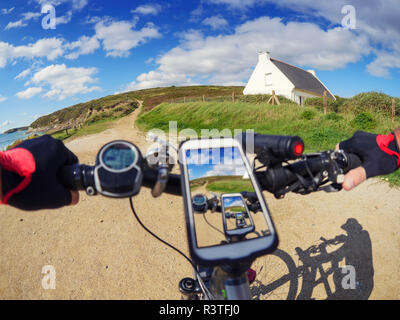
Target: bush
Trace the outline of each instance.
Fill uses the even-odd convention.
[[[302,112],[300,116],[303,119],[310,120],[314,118],[315,114],[315,112],[311,110],[306,110]]]
[[[332,112],[324,116],[324,119],[328,120],[339,121],[343,120],[343,116],[340,115],[336,113]]]
[[[365,112],[377,112],[392,116],[392,97],[386,94],[374,92],[368,92],[366,93],[362,93],[355,96],[347,101],[344,106],[345,111],[349,111],[357,114]],[[395,101],[397,106],[396,114],[400,114],[400,99],[395,97]]]
[[[363,112],[355,116],[355,118],[351,121],[351,125],[357,129],[366,130],[372,129],[376,127],[377,123],[376,119],[368,112]]]
[[[346,103],[348,99],[337,96],[335,96],[336,100],[327,99],[327,105],[328,111],[338,112],[342,112],[344,104]],[[306,106],[310,106],[315,107],[320,111],[324,110],[323,109],[323,98],[307,98],[304,103]]]

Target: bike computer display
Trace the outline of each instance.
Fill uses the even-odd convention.
[[[94,171],[94,178],[96,190],[103,195],[117,198],[128,197],[136,195],[140,189],[143,175],[141,167],[142,157],[138,148],[133,144],[129,142],[120,140],[111,142],[102,147],[98,154]]]
[[[201,194],[195,194],[197,195],[193,196],[192,201],[193,210],[197,213],[204,213],[207,211],[208,207],[208,200],[206,196]]]
[[[179,152],[182,192],[184,200],[190,251],[193,260],[200,265],[215,265],[223,263],[232,263],[242,259],[251,259],[269,252],[275,249],[277,244],[277,236],[268,210],[257,181],[239,142],[230,138],[220,138],[222,139],[190,140],[182,143]],[[215,206],[204,210],[205,195],[213,193],[214,201],[218,200],[219,204],[216,211]],[[246,202],[250,201],[244,196],[249,194],[260,203],[258,212],[251,212]]]

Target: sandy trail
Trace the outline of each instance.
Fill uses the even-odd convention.
[[[25,212],[8,207],[0,206],[0,298],[5,299],[180,299],[177,284],[181,278],[192,275],[191,267],[182,257],[147,234],[137,223],[130,210],[128,200],[115,200],[102,197],[91,198],[81,192],[81,202],[76,206],[55,211]],[[304,250],[320,242],[320,237],[332,239],[339,235],[348,235],[341,227],[350,218],[355,218],[371,241],[371,246],[365,237],[361,239],[353,229],[342,247],[345,259],[341,263],[354,263],[361,282],[361,287],[370,299],[400,299],[400,192],[377,180],[370,180],[352,192],[342,192],[333,194],[321,193],[305,196],[290,194],[283,200],[277,200],[265,192],[266,199],[280,237],[279,248],[291,256],[296,265],[300,265],[295,248],[299,247]],[[161,237],[185,252],[187,247],[183,202],[180,197],[165,195],[157,199],[152,198],[149,190],[143,188],[134,201],[136,209],[144,224]],[[92,164],[100,147],[110,140],[121,139],[132,141],[143,150],[150,144],[144,140],[146,135],[133,127],[139,110],[116,122],[112,128],[100,133],[67,142],[67,146],[77,154],[82,163]],[[263,285],[288,273],[285,264],[274,256],[259,258],[254,267],[259,273],[259,279]],[[42,286],[42,268],[47,265],[55,266],[56,274],[56,290],[45,290]],[[313,288],[311,298],[326,299],[327,289],[321,283]],[[276,299],[285,299],[285,284],[268,297]],[[332,291],[336,291],[331,275],[329,282]],[[337,245],[328,247],[329,252],[341,247]],[[314,286],[308,279],[303,283],[307,287]],[[325,263],[322,270],[328,270],[331,263]],[[299,292],[303,277],[299,277]],[[316,278],[321,277],[318,270]]]

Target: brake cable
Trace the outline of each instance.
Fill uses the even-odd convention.
[[[159,237],[147,228],[142,222],[138,216],[134,208],[132,197],[130,197],[129,200],[131,209],[136,219],[143,229],[146,231],[155,238],[172,249],[177,252],[181,255],[191,264],[197,275],[198,280],[203,292],[210,301],[213,296],[206,287],[203,282],[201,278],[201,276],[197,269],[197,265],[186,255],[181,251],[175,247]]]

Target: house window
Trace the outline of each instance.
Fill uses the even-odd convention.
[[[265,86],[271,86],[272,84],[272,73],[266,73],[265,76]]]

